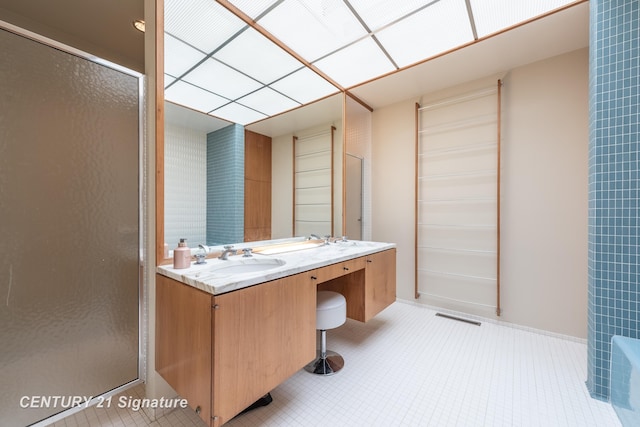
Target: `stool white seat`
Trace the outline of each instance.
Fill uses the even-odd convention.
[[[345,323],[346,319],[346,301],[343,295],[337,292],[329,291],[318,291],[317,296],[316,319],[316,329],[321,331],[321,348],[317,352],[317,357],[310,363],[305,366],[305,370],[312,373],[322,375],[331,375],[339,371],[344,365],[344,359],[338,353],[326,350],[326,330],[336,328]]]

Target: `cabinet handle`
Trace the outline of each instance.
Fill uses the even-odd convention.
[[[200,415],[201,411],[201,406],[197,406],[195,409],[196,414]]]
[[[366,262],[368,263],[372,263],[373,261],[369,259],[367,259]]]
[[[317,277],[315,276],[311,276],[312,281],[313,280],[317,280]]]
[[[343,270],[348,271],[349,271],[349,268],[347,267],[343,267]]]
[[[219,305],[217,304],[216,304],[211,307],[215,310],[219,309]]]

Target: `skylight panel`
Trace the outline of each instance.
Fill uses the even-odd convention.
[[[270,116],[288,110],[298,107],[300,104],[273,90],[266,87],[241,98],[236,102]]]
[[[343,87],[348,87],[395,70],[394,66],[370,37],[366,38],[313,64]]]
[[[205,55],[201,52],[197,50],[169,35],[165,35],[164,62],[164,67],[166,72],[175,76],[182,76],[183,74],[205,58]]]
[[[540,15],[570,3],[572,3],[572,0],[529,0],[525,1],[501,0],[471,0],[470,2],[476,26],[478,37],[483,37]]]
[[[246,25],[243,21],[213,0],[165,0],[165,32],[170,34],[192,45],[207,54],[212,52]]]
[[[365,22],[371,31],[375,31],[388,24],[434,2],[434,0],[405,0],[401,1],[395,0],[348,0],[358,14]]]
[[[336,50],[366,35],[366,31],[353,14],[341,0],[325,0],[321,1],[301,0],[288,0],[280,4],[258,21],[261,26],[308,61],[312,62],[327,54]]]
[[[248,29],[232,40],[214,55],[215,58],[248,75],[266,84],[270,83],[302,67],[302,63],[265,37],[253,28]]]
[[[229,2],[241,10],[250,17],[254,20],[269,7],[277,1],[273,0],[230,0]]]
[[[258,89],[262,84],[227,66],[212,59],[208,59],[202,64],[184,77],[184,80],[197,86],[201,87],[219,95],[233,100]]]
[[[436,3],[413,15],[383,30],[375,35],[397,64],[401,67],[407,66],[464,44],[473,40],[473,35],[467,12],[465,0],[449,0]]]
[[[230,103],[210,113],[212,115],[241,125],[245,125],[265,118],[268,116],[236,103]]]
[[[326,80],[310,69],[305,67],[286,77],[270,85],[274,89],[290,97],[303,104],[316,100],[337,92],[339,90]]]
[[[174,103],[189,107],[205,113],[215,109],[229,102],[228,100],[202,89],[181,81],[179,81],[169,87],[165,92],[165,99]]]

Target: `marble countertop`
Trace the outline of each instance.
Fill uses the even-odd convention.
[[[307,249],[269,255],[256,253],[251,258],[245,258],[241,255],[229,256],[229,261],[221,260],[217,258],[208,258],[206,264],[198,265],[192,262],[190,267],[185,269],[175,269],[170,265],[156,267],[158,273],[207,292],[216,295],[236,290],[336,263],[397,247],[394,243],[389,243],[362,241],[337,241],[329,244]],[[229,274],[218,270],[225,266],[255,263],[269,264],[268,269],[260,271]],[[264,246],[271,242],[275,244],[283,242],[283,240],[273,240],[275,241],[244,243],[233,245],[237,250],[246,247]]]

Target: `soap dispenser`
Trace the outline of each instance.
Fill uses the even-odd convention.
[[[187,247],[186,238],[181,238],[177,248],[173,251],[173,268],[178,269],[189,268],[191,261],[191,252],[189,247]]]

